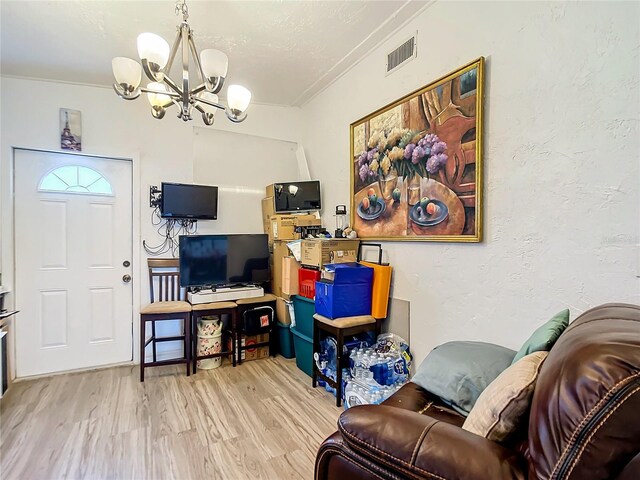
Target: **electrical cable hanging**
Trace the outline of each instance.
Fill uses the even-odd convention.
[[[143,247],[148,255],[153,256],[159,256],[170,252],[173,258],[178,257],[179,241],[179,235],[191,235],[197,233],[197,220],[185,219],[163,219],[160,214],[160,210],[157,206],[152,212],[151,217],[151,222],[153,226],[157,226],[157,233],[164,239],[157,245],[153,246],[147,244],[146,240],[143,240]]]

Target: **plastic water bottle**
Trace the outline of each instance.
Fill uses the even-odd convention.
[[[349,367],[351,375],[353,376],[355,371],[355,364],[357,353],[357,348],[356,350],[355,348],[351,350],[349,357]]]
[[[363,375],[364,353],[360,352],[359,352],[356,358],[355,369],[355,377],[359,379],[364,377],[363,376]]]
[[[369,353],[364,357],[362,365],[363,369],[363,378],[373,378],[373,373],[370,369],[371,364],[373,364],[374,360],[373,354]]]
[[[349,370],[350,369],[344,368],[342,370],[342,386],[341,390],[342,394],[342,399],[343,401],[345,397],[345,393],[347,385],[350,379],[350,375]]]
[[[326,366],[326,362],[318,362],[317,366],[319,371],[324,375],[326,375],[326,370],[327,372]],[[318,378],[317,381],[318,386],[323,387],[326,385],[326,382],[320,378]]]
[[[328,363],[331,368],[335,369],[337,362],[337,345],[333,337],[329,337],[325,339],[325,349]]]

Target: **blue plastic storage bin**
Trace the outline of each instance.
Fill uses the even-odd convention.
[[[316,313],[331,319],[371,314],[371,303],[372,297],[371,284],[367,283],[349,284],[335,284],[320,282],[316,282],[316,288],[315,309]]]
[[[293,337],[296,355],[296,361],[297,367],[309,376],[313,376],[313,340],[311,337],[304,335],[297,330],[295,326],[290,329]]]
[[[308,337],[313,337],[313,316],[315,312],[315,307],[314,300],[297,295],[292,298],[294,308],[295,322],[296,323],[295,328],[301,334]]]
[[[373,280],[374,272],[373,268],[354,262],[348,262],[350,263],[332,264],[327,264],[322,268],[328,273],[333,274],[333,278],[332,282],[336,284],[357,283],[367,283],[372,284]]]
[[[333,281],[316,281],[315,312],[319,314],[332,319],[345,317],[371,314],[373,272],[372,268],[355,263],[347,263],[345,264],[331,264],[324,267],[327,271],[333,273]]]

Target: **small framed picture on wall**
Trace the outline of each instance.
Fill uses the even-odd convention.
[[[80,110],[74,110],[62,108],[60,110],[60,129],[61,149],[65,150],[82,151],[81,137],[82,133],[81,114]]]

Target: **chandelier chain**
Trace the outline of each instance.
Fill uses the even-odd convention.
[[[189,16],[188,12],[188,8],[186,4],[186,0],[177,0],[176,3],[175,10],[175,14],[178,15],[182,15],[183,17],[183,21],[185,22],[187,21]]]

